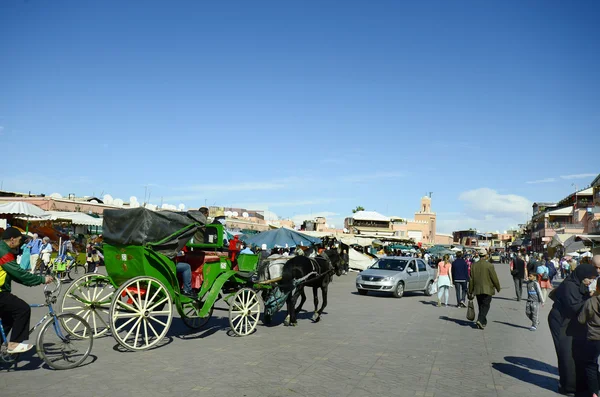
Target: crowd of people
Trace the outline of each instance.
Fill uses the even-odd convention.
[[[19,248],[19,253],[16,257],[16,261],[22,269],[32,274],[43,274],[48,273],[51,269],[52,253],[57,252],[56,259],[60,261],[67,261],[76,260],[79,253],[78,248],[82,247],[85,252],[88,272],[97,273],[97,266],[101,264],[103,260],[101,248],[101,236],[92,235],[89,238],[81,237],[82,244],[75,235],[71,235],[59,244],[54,242],[47,236],[41,237],[36,233],[30,233],[23,236],[24,242]]]

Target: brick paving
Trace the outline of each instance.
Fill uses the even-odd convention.
[[[282,323],[285,313],[278,313],[270,327],[260,324],[253,335],[241,338],[230,334],[226,311],[217,310],[205,329],[192,334],[179,319],[175,319],[162,347],[142,352],[123,352],[111,336],[96,339],[88,364],[69,371],[54,371],[46,368],[34,353],[22,357],[18,370],[0,371],[0,390],[3,397],[40,395],[48,396],[127,396],[137,394],[148,396],[346,396],[414,396],[418,397],[485,396],[554,396],[557,385],[556,359],[546,321],[550,305],[541,308],[540,318],[542,322],[537,332],[530,332],[523,302],[516,302],[507,265],[496,265],[503,289],[493,301],[486,330],[477,330],[465,319],[466,309],[434,307],[435,298],[409,292],[401,299],[380,295],[359,296],[354,287],[355,273],[337,278],[330,288],[329,305],[321,323],[311,323],[312,312],[300,313],[298,327],[285,327]],[[41,287],[29,288],[17,286],[14,291],[29,302],[41,301]],[[43,309],[34,309],[32,319],[37,320],[43,313]],[[312,311],[311,291],[307,290],[309,298],[305,307]]]

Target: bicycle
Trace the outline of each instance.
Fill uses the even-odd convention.
[[[44,286],[45,304],[30,304],[29,307],[48,307],[49,312],[30,330],[30,334],[41,325],[41,329],[36,339],[36,350],[39,357],[50,367],[57,370],[70,369],[77,367],[89,356],[93,345],[92,330],[88,323],[81,316],[70,313],[57,314],[51,306],[57,302],[57,297],[60,291],[60,281],[55,279],[53,283],[57,286],[53,290],[49,290],[49,285]],[[8,353],[8,339],[0,319],[0,336],[2,340],[0,347],[0,360],[12,365],[13,362],[16,367],[19,354]],[[74,326],[66,326],[70,321],[74,321]]]
[[[49,265],[46,270],[45,275],[51,275],[60,277],[61,279],[65,279],[65,274],[72,281],[82,276],[87,273],[87,266],[79,262],[77,262],[75,258],[68,257],[64,260],[61,260],[59,257],[52,259]]]

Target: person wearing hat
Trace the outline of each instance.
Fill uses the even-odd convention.
[[[484,329],[487,324],[487,317],[491,304],[493,295],[495,295],[495,291],[500,292],[501,288],[497,274],[493,265],[487,259],[487,252],[483,251],[479,254],[480,260],[472,264],[469,287],[469,300],[473,300],[474,295],[477,299],[478,307],[478,317],[476,324],[479,329]]]
[[[31,309],[27,303],[11,293],[11,282],[14,281],[26,286],[33,286],[50,283],[54,279],[50,276],[40,276],[32,274],[25,270],[20,268],[16,261],[16,256],[13,252],[21,246],[22,235],[20,231],[13,227],[9,227],[3,232],[0,243],[0,317],[7,334],[12,329],[8,346],[8,353],[14,354],[26,352],[31,349],[33,345],[22,343],[29,338],[30,320]]]

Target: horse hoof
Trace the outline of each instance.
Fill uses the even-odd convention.
[[[284,320],[284,325],[286,326],[290,326],[290,316],[288,315]]]
[[[298,323],[296,322],[289,324],[294,327],[298,325]]]
[[[315,322],[319,322],[320,320],[320,314],[319,316],[316,312],[312,317],[312,321]]]

